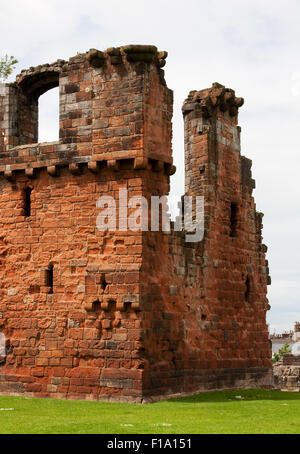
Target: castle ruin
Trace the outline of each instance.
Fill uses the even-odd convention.
[[[185,242],[185,231],[99,231],[96,226],[99,196],[109,195],[118,201],[120,188],[126,188],[129,196],[161,196],[170,194],[170,176],[176,171],[171,154],[173,94],[166,86],[163,68],[168,53],[158,52],[156,46],[130,45],[101,52],[94,49],[65,61],[61,60],[22,71],[14,83],[0,84],[0,331],[5,343],[0,359],[0,393],[41,397],[117,400],[139,402],[209,390],[272,386],[273,380],[266,314],[268,309],[267,286],[270,281],[265,246],[262,242],[262,214],[257,212],[252,194],[255,184],[251,175],[251,161],[240,154],[240,129],[238,125],[238,110],[244,102],[234,91],[216,83],[209,89],[191,92],[184,104],[186,196],[204,196],[204,239],[198,242]],[[38,98],[47,90],[60,86],[60,123],[59,142],[38,143]]]

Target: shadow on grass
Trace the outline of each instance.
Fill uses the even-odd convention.
[[[225,391],[216,391],[208,393],[198,394],[181,398],[169,399],[168,402],[176,403],[210,403],[240,401],[260,401],[265,400],[272,401],[285,401],[300,400],[300,393],[294,392],[285,392],[274,390],[251,389],[247,390]]]

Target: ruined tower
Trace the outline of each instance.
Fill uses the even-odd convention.
[[[126,189],[129,196],[143,196],[148,201],[153,196],[168,195],[170,177],[175,171],[171,150],[173,94],[166,86],[163,70],[167,52],[158,52],[155,46],[130,45],[101,52],[94,49],[70,59],[36,67],[22,72],[13,84],[0,84],[0,331],[6,343],[0,359],[0,392],[59,398],[118,399],[138,402],[180,393],[190,393],[210,389],[268,386],[272,385],[271,358],[266,321],[268,269],[261,233],[262,215],[256,212],[252,193],[251,162],[240,155],[240,130],[237,124],[238,109],[243,103],[232,91],[218,84],[199,92],[191,92],[184,105],[186,169],[186,195],[204,197],[204,239],[195,243],[186,243],[185,231],[135,231],[123,229],[102,232],[97,228],[98,202],[100,196],[113,196],[120,213],[119,189]],[[38,143],[38,97],[57,85],[60,91],[60,130],[58,143]]]

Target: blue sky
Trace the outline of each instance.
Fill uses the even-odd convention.
[[[63,58],[67,59],[92,47],[104,50],[108,47],[133,43],[154,44],[161,50],[167,50],[169,54],[165,70],[168,85],[175,92],[173,154],[178,170],[172,181],[172,195],[183,193],[184,184],[183,126],[180,106],[190,90],[206,88],[216,81],[236,90],[237,95],[245,98],[245,104],[240,111],[240,124],[242,128],[242,153],[253,160],[253,175],[257,183],[255,194],[257,209],[264,212],[264,241],[269,247],[268,256],[273,283],[269,290],[269,298],[272,308],[267,317],[271,331],[291,330],[295,320],[300,320],[300,270],[298,233],[300,224],[299,200],[300,196],[300,137],[299,133],[300,115],[300,61],[299,57],[300,29],[300,2],[295,0],[246,0],[240,1],[164,0],[109,0],[59,0],[1,0],[0,6],[1,28],[0,54],[10,53],[20,60],[17,70]],[[54,90],[43,96],[40,104],[43,120],[40,129],[40,140],[54,140],[57,135],[56,110],[58,93]]]

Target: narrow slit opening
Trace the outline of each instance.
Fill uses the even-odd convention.
[[[101,277],[101,288],[104,292],[106,290],[107,286],[106,277],[105,279],[105,275],[104,273]]]
[[[27,187],[24,191],[24,203],[25,217],[27,218],[31,216],[31,197],[33,188]]]
[[[230,237],[234,237],[233,238],[237,236],[237,230],[238,212],[238,207],[236,203],[231,203],[230,214]]]
[[[250,298],[250,294],[251,288],[250,279],[248,275],[245,285],[246,285],[245,297],[245,301],[248,302],[249,302]]]
[[[53,294],[53,290],[54,274],[54,267],[53,265],[49,265],[48,269],[46,271],[46,287],[49,287],[49,294]]]

